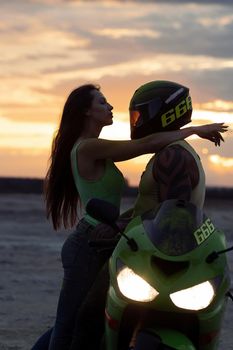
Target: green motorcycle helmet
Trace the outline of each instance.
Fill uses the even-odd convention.
[[[137,139],[146,136],[155,132],[177,130],[191,121],[192,109],[192,103],[188,88],[180,84],[169,81],[151,81],[139,87],[134,93],[131,99],[129,107],[130,117],[131,139]]]

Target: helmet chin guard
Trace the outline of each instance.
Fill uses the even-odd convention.
[[[153,81],[139,87],[135,92],[130,102],[129,110],[130,114],[131,138],[134,139],[140,138],[155,132],[167,131],[172,130],[176,130],[190,122],[192,113],[192,103],[188,88],[175,82],[165,81]]]

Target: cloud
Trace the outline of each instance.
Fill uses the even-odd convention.
[[[189,3],[208,4],[212,4],[219,3],[219,0],[156,0],[156,1],[156,3],[166,3],[170,4],[177,3]],[[81,4],[86,2],[86,0],[40,0],[40,3],[49,3],[53,4],[55,2],[60,3],[64,2],[71,3],[77,3]],[[124,0],[89,0],[89,2],[96,3],[100,3],[108,4],[112,6],[115,3],[126,4],[126,1]],[[128,2],[138,4],[143,3],[141,4],[150,3],[154,3],[155,1],[155,0],[128,0]],[[230,0],[222,0],[221,3],[229,5],[227,4],[232,5],[232,1]],[[37,0],[28,0],[28,2],[35,3],[39,1]]]
[[[32,122],[12,121],[7,118],[0,117],[1,130],[0,131],[0,148],[4,148],[14,150],[16,149],[22,152],[27,149],[33,152],[33,150],[46,150],[50,147],[51,141],[52,136],[55,130],[55,125],[51,123],[46,122]]]
[[[101,6],[99,1],[87,2],[76,2],[58,1],[54,6],[54,1],[49,2],[31,1],[30,6],[28,1],[4,3],[4,10],[1,15],[0,30],[2,29],[2,38],[0,46],[2,54],[0,59],[2,68],[1,79],[2,85],[0,97],[0,102],[4,105],[9,104],[9,91],[12,91],[10,103],[23,104],[51,103],[56,87],[68,82],[92,80],[103,80],[110,77],[124,80],[136,75],[147,78],[149,76],[163,76],[190,81],[192,85],[203,86],[207,85],[206,94],[223,100],[230,98],[233,49],[232,44],[232,30],[226,28],[222,31],[212,25],[219,22],[223,23],[227,16],[231,17],[223,5],[219,4],[213,7],[193,5],[187,1],[187,5],[178,6],[175,18],[170,16],[174,11],[174,6],[168,2],[158,3],[148,2],[145,7],[143,2],[139,2],[137,6],[132,2],[124,2],[123,8],[121,2],[103,2]],[[211,29],[204,23],[200,26],[201,20],[212,19]],[[20,80],[20,92],[13,88],[18,85]],[[199,98],[203,98],[202,92]],[[206,30],[202,29],[205,24]],[[91,22],[91,26],[86,24]]]
[[[120,39],[126,37],[130,37],[137,38],[141,37],[146,38],[152,38],[154,39],[159,37],[161,33],[151,30],[147,29],[143,29],[123,28],[102,28],[104,29],[94,30],[93,29],[93,33],[98,35],[107,37],[115,39]]]
[[[207,71],[219,71],[219,75],[222,69],[233,69],[233,61],[221,58],[217,58],[202,56],[192,56],[165,54],[161,55],[153,55],[140,59],[133,59],[127,62],[111,64],[101,64],[97,67],[89,65],[76,65],[73,59],[61,62],[59,58],[51,67],[47,64],[41,62],[25,66],[21,65],[12,69],[13,77],[6,73],[1,78],[1,87],[0,102],[2,107],[8,105],[35,106],[39,104],[46,104],[49,106],[54,105],[56,98],[56,87],[63,83],[76,81],[75,86],[81,81],[92,81],[99,82],[109,76],[112,80],[121,78],[124,85],[132,76],[139,75],[144,78],[144,81],[157,79],[165,75],[171,79],[177,80],[177,76],[180,78],[184,72],[186,77],[191,74],[200,76],[201,71],[203,76],[199,79],[205,80],[205,75]],[[200,80],[200,94],[203,99],[203,85]],[[222,99],[227,96],[218,93],[218,97]],[[216,94],[221,87],[215,84]],[[228,85],[230,88],[231,80],[228,75]],[[228,93],[230,99],[231,97],[231,89],[229,88]],[[225,80],[225,88],[227,91],[227,80]],[[20,88],[11,88],[19,85],[20,79]],[[194,84],[191,80],[190,87]],[[198,101],[195,97],[194,101]],[[208,103],[204,101],[201,103]]]
[[[158,2],[164,2],[170,4],[176,3],[180,3],[187,4],[187,3],[196,4],[208,5],[215,4],[219,4],[219,0],[184,0],[164,0],[166,1],[160,0],[155,0]],[[223,5],[232,5],[232,1],[230,0],[222,0],[221,3]],[[142,0],[131,0],[133,1],[140,2],[144,0]],[[121,1],[125,1],[123,0],[118,0]],[[149,2],[151,1],[149,0],[148,0]],[[154,0],[150,0],[152,1]]]
[[[188,71],[201,72],[211,70],[219,71],[228,68],[233,69],[233,59],[224,59],[205,56],[197,56],[173,54],[161,54],[155,55],[151,54],[144,58],[139,60],[132,59],[126,62],[107,65],[107,64],[96,67],[73,71],[69,72],[59,71],[51,74],[50,76],[51,80],[56,79],[68,79],[75,76],[79,77],[84,77],[87,79],[92,79],[97,80],[107,75],[113,76],[128,76],[137,73],[142,74],[146,76],[150,76],[159,72],[181,72]]]
[[[219,4],[219,0],[156,0],[156,3],[161,3],[172,4],[176,3],[185,4],[189,3],[194,4],[199,4],[208,5],[215,4]],[[155,0],[130,0],[130,2],[135,3],[154,3]],[[221,3],[227,5],[232,5],[232,1],[230,0],[222,0]],[[123,2],[126,0],[116,0],[116,2]],[[71,0],[69,0],[74,2],[76,0]],[[106,1],[106,0],[103,0],[103,2],[107,2]],[[82,3],[82,1],[84,1],[85,0],[81,0]],[[77,0],[76,1],[80,1],[80,0]],[[112,0],[109,0],[110,1]]]
[[[207,17],[203,17],[198,20],[199,23],[204,27],[209,28],[207,27],[213,28],[217,28],[215,27],[221,28],[231,25],[233,22],[233,15],[229,14],[231,15],[225,15],[215,18]]]
[[[233,112],[233,101],[226,101],[218,99],[216,100],[211,100],[213,101],[197,104],[196,105],[196,109],[208,110],[221,112],[226,111]],[[233,121],[233,117],[232,115],[232,119]]]
[[[223,120],[225,123],[232,124],[233,127],[233,113],[222,112],[218,112],[203,110],[199,110],[196,108],[195,108],[192,115],[192,119],[195,120],[200,120],[201,122],[212,121],[218,123],[222,122]]]
[[[221,157],[220,155],[214,154],[209,156],[209,159],[212,164],[217,166],[217,167],[221,172],[227,170],[225,169],[230,169],[233,174],[233,158]]]

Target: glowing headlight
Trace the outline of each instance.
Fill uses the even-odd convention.
[[[213,299],[215,293],[213,287],[209,281],[205,282],[197,285],[190,288],[186,289],[170,294],[170,297],[172,301],[176,306],[184,309],[193,310],[200,310],[205,308],[210,304]]]
[[[124,267],[119,273],[117,277],[117,280],[119,288],[121,292],[124,296],[128,298],[136,301],[147,302],[152,301],[159,293],[142,278],[138,275],[133,272],[130,268],[126,267]]]

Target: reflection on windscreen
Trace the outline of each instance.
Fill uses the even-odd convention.
[[[205,219],[205,216],[203,212],[192,204],[187,202],[174,200],[168,200],[163,203],[158,211],[150,211],[143,215],[142,219],[144,227],[149,237],[155,246],[162,252],[168,255],[175,256],[182,255],[192,250],[198,246],[194,233],[202,224]]]

